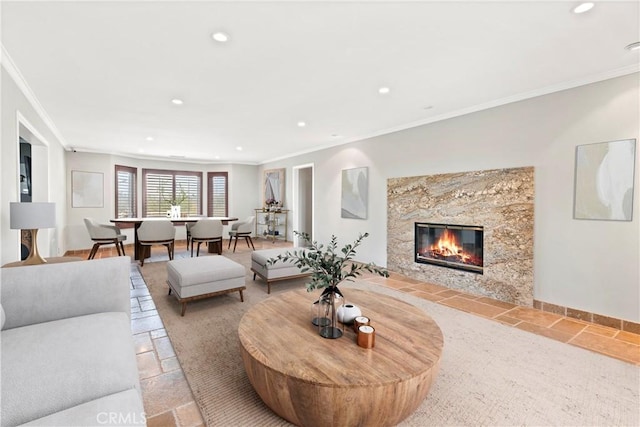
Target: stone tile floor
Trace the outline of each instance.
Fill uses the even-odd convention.
[[[389,278],[372,275],[366,276],[367,280],[418,297],[499,322],[503,324],[603,354],[630,363],[640,365],[640,335],[532,308],[519,306],[446,288],[441,286],[422,282],[392,273]],[[136,262],[131,264],[131,294],[132,324],[143,396],[148,425],[152,427],[159,426],[194,427],[205,424],[185,378]],[[168,260],[165,247],[153,247],[150,259],[144,262],[164,261]],[[254,239],[255,249],[270,248],[274,246],[291,246],[290,243],[267,241],[263,239]],[[185,241],[176,243],[175,257],[188,257]],[[102,250],[97,257],[117,256],[116,251]],[[251,252],[247,247],[238,244],[237,252]],[[129,245],[127,253],[133,252]],[[225,244],[223,253],[228,249]]]

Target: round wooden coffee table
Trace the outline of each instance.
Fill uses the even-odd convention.
[[[311,323],[311,304],[318,295],[301,289],[272,297],[252,307],[242,318],[238,329],[244,366],[251,384],[264,402],[278,415],[294,424],[304,426],[396,425],[416,410],[425,398],[439,367],[443,344],[443,336],[437,324],[420,309],[394,298],[374,292],[351,289],[342,289],[346,302],[360,306],[363,315],[369,317],[375,330],[375,347],[369,350],[356,345],[356,335],[352,328],[346,327],[344,336],[338,339],[324,339]]]

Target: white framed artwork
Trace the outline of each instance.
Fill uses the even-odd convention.
[[[358,167],[360,168],[346,169],[342,170],[341,199],[341,217],[355,219],[367,219],[368,211],[368,167]]]
[[[99,208],[104,207],[104,174],[95,172],[72,171],[72,208]]]
[[[635,139],[581,145],[576,147],[575,172],[574,212],[574,219],[632,221],[636,143]]]

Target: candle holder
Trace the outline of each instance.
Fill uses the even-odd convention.
[[[370,320],[368,317],[364,316],[358,316],[354,319],[353,326],[354,330],[357,335],[359,331],[358,328],[361,326],[368,325],[370,324]]]
[[[359,346],[363,348],[370,349],[375,346],[375,330],[372,326],[368,325],[363,325],[358,328],[358,333],[357,342]]]

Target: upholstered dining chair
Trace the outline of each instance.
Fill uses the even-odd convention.
[[[159,219],[157,220],[147,220],[143,221],[137,231],[138,242],[142,247],[141,266],[144,266],[144,260],[150,253],[150,247],[153,245],[163,245],[167,247],[169,259],[173,261],[175,242],[175,228],[170,220]]]
[[[185,222],[186,236],[187,246],[187,250],[189,250],[193,247],[191,240],[191,228],[197,223],[195,222]],[[200,217],[204,218],[206,217],[202,216]]]
[[[123,256],[126,255],[124,250],[123,241],[126,240],[127,236],[121,233],[120,229],[116,225],[101,224],[90,218],[84,218],[84,223],[94,244],[88,257],[89,261],[94,258],[100,246],[114,244],[119,256]]]
[[[222,221],[211,219],[200,219],[190,228],[191,238],[191,255],[193,258],[193,247],[194,243],[197,243],[197,247],[196,256],[199,256],[199,252],[201,243],[218,243],[218,254],[222,254],[222,240],[223,226]]]
[[[234,253],[237,245],[238,237],[244,237],[248,247],[255,249],[254,245],[251,238],[251,235],[254,230],[255,224],[255,216],[251,216],[246,219],[245,220],[233,223],[229,232],[229,243],[228,248],[230,248],[232,239],[235,237],[235,241],[233,251]]]

